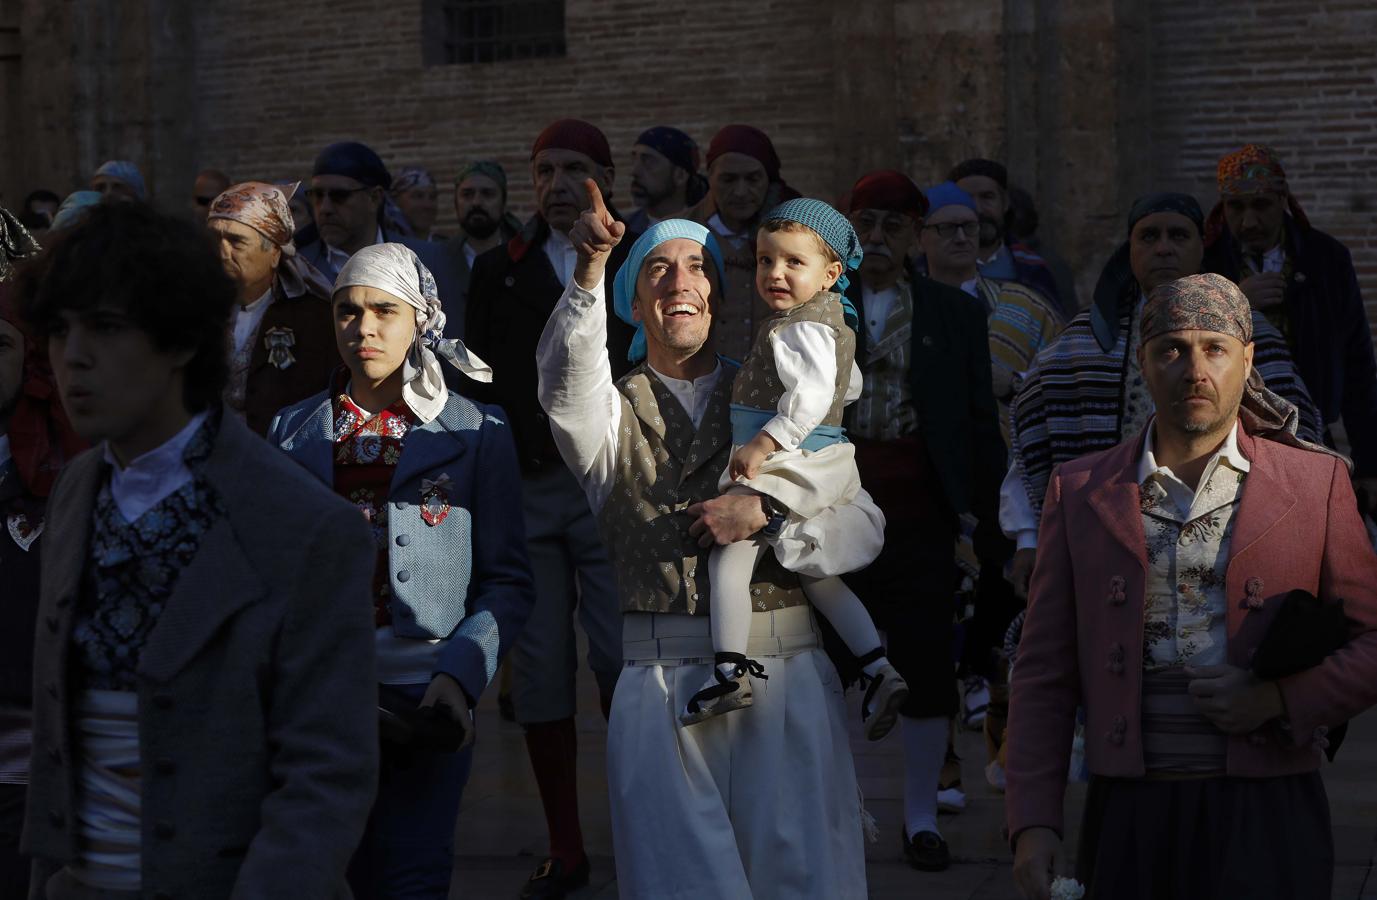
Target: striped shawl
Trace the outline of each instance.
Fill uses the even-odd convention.
[[[1112,346],[1105,351],[1092,322],[1095,306],[1075,316],[1054,343],[1040,351],[1011,407],[1011,449],[1021,468],[1027,496],[1038,513],[1055,465],[1114,446],[1126,437],[1124,419],[1126,378],[1130,363],[1129,338],[1133,316],[1140,314],[1134,293],[1125,293],[1119,304],[1117,330]],[[1260,312],[1253,311],[1255,367],[1268,388],[1295,405],[1299,411],[1298,438],[1322,444],[1321,419],[1296,369],[1284,339]]]

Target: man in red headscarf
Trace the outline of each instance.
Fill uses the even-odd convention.
[[[329,280],[298,253],[293,241],[294,223],[288,202],[293,190],[261,182],[248,182],[230,187],[211,202],[207,225],[218,239],[222,265],[237,287],[237,302],[233,310],[230,383],[225,395],[227,406],[243,415],[251,429],[262,436],[277,412],[325,388],[334,369],[342,363],[335,345],[329,299],[332,286]]]
[[[1238,283],[1254,308],[1260,310],[1285,337],[1301,376],[1327,426],[1342,420],[1351,446],[1359,486],[1367,496],[1366,510],[1377,510],[1377,370],[1371,334],[1350,251],[1331,236],[1312,227],[1290,188],[1277,154],[1266,146],[1251,144],[1220,159],[1217,175],[1220,198],[1207,223],[1202,271],[1221,274]]]
[[[716,234],[723,256],[725,275],[723,296],[715,315],[714,339],[717,353],[739,362],[744,360],[752,345],[756,324],[771,313],[755,291],[755,233],[761,214],[786,200],[801,196],[781,180],[780,160],[768,135],[748,125],[727,125],[712,138],[706,157],[709,190],[705,197],[681,216],[707,226]]]
[[[589,665],[597,679],[605,715],[621,668],[621,617],[611,568],[585,493],[562,460],[538,398],[536,352],[540,335],[572,275],[577,256],[567,234],[589,204],[584,179],[592,179],[605,196],[610,194],[615,172],[608,141],[597,127],[575,118],[553,122],[537,138],[531,151],[531,171],[538,211],[514,239],[476,258],[469,288],[464,335],[466,346],[493,366],[491,385],[455,385],[478,401],[499,404],[509,416],[521,466],[527,540],[537,597],[527,625],[511,651],[515,718],[525,727],[528,751],[545,810],[550,838],[550,854],[526,884],[522,897],[557,898],[588,883],[589,870],[578,815],[575,712],[576,645],[573,621],[576,612],[589,641]],[[628,372],[632,330],[609,312],[607,346],[614,378]],[[620,267],[630,246],[625,244],[611,257],[610,268]]]

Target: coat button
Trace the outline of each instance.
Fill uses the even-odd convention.
[[[60,623],[57,617],[52,615],[48,615],[45,620],[47,626],[51,633],[57,633]]]
[[[174,760],[168,757],[160,757],[155,762],[155,770],[158,774],[167,775],[175,774],[176,769],[176,764]]]
[[[48,694],[51,698],[57,699],[59,695],[58,687],[55,682],[50,682],[46,684],[45,689]]]
[[[402,570],[397,573],[397,580],[400,582],[406,582],[410,579],[410,574],[408,570]]]
[[[174,702],[172,695],[165,693],[159,693],[154,695],[153,700],[156,707],[162,710],[169,710],[173,708]]]
[[[169,840],[175,836],[175,829],[170,823],[163,821],[155,824],[154,833],[157,838],[165,840]]]
[[[410,541],[409,535],[403,534],[398,536],[394,539],[396,544],[401,547],[405,547],[409,545]]]
[[[504,280],[504,285],[509,288],[515,285],[515,277],[508,275]]]
[[[399,510],[403,510],[407,509],[408,505],[405,501],[398,501],[393,504],[395,509]]]
[[[55,746],[49,746],[47,750],[47,754],[52,763],[60,766],[62,761],[61,751]]]
[[[58,598],[57,603],[58,606],[64,608],[71,605],[74,599],[72,595],[68,594]]]

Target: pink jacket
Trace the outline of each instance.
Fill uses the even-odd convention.
[[[1008,738],[1006,811],[1010,835],[1036,825],[1063,832],[1063,801],[1077,704],[1086,707],[1085,748],[1089,771],[1103,777],[1140,777],[1145,772],[1140,730],[1146,542],[1140,511],[1137,474],[1142,434],[1115,447],[1066,463],[1053,472],[1044,504],[1028,611],[1011,686]],[[1316,667],[1280,680],[1294,741],[1284,742],[1258,734],[1229,738],[1226,772],[1231,776],[1266,777],[1311,771],[1319,766],[1321,728],[1347,720],[1377,702],[1377,558],[1367,540],[1346,467],[1332,457],[1239,433],[1239,449],[1251,464],[1235,520],[1226,579],[1228,663],[1245,668],[1289,590],[1304,589],[1325,600],[1341,598],[1354,623],[1350,643]]]

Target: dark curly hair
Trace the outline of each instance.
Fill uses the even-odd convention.
[[[156,212],[144,204],[116,203],[96,205],[76,226],[57,237],[51,246],[20,269],[17,284],[23,317],[36,334],[44,337],[63,311],[85,311],[100,307],[117,307],[164,352],[195,350],[184,370],[184,407],[196,414],[219,401],[229,377],[227,330],[236,291],[208,237],[193,224]]]

